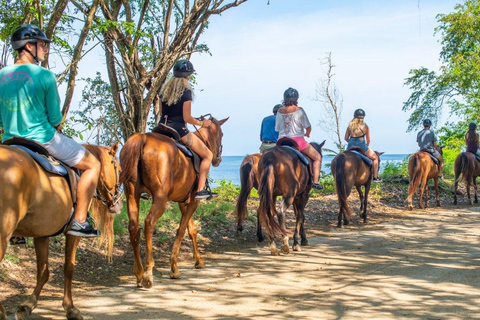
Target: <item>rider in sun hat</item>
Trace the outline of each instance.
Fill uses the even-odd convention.
[[[176,130],[180,136],[183,143],[199,155],[202,159],[200,165],[197,190],[196,193],[196,199],[203,199],[219,195],[206,188],[206,184],[207,178],[213,157],[213,154],[199,138],[188,130],[187,123],[202,127],[209,127],[212,121],[205,119],[201,121],[194,118],[191,114],[191,109],[193,97],[192,90],[189,84],[190,77],[195,71],[192,63],[187,60],[179,60],[174,66],[173,71],[173,75],[164,85],[160,90],[160,94],[162,109],[162,115],[160,122]]]
[[[383,182],[379,177],[379,163],[377,154],[369,147],[370,143],[370,133],[368,125],[364,122],[364,118],[366,115],[364,109],[357,109],[354,113],[354,118],[350,122],[347,128],[345,135],[345,141],[348,142],[347,149],[348,150],[354,147],[362,149],[366,156],[372,160],[373,180],[375,182]]]
[[[83,171],[77,186],[77,202],[73,220],[67,234],[85,237],[97,237],[98,233],[87,219],[87,213],[97,184],[100,171],[100,162],[87,150],[81,145],[60,133],[62,125],[62,115],[60,109],[60,102],[55,75],[51,71],[37,65],[38,62],[44,61],[51,42],[42,30],[34,25],[29,24],[21,26],[14,31],[11,37],[12,48],[17,51],[17,59],[14,64],[0,70],[0,125],[5,130],[1,141],[17,136],[33,140],[47,149],[52,156],[68,165]]]
[[[295,141],[299,147],[299,151],[310,157],[313,161],[313,181],[312,188],[317,189],[324,189],[319,183],[320,169],[322,157],[318,151],[305,140],[304,136],[310,137],[311,129],[311,125],[307,116],[303,108],[298,107],[299,94],[297,90],[291,87],[284,91],[283,107],[279,109],[276,118],[275,130],[279,132],[279,138],[287,137]]]

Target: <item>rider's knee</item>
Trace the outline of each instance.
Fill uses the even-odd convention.
[[[212,162],[213,158],[213,154],[208,148],[207,150],[204,157],[202,158],[208,160],[210,162]]]

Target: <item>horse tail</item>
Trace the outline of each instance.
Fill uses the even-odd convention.
[[[274,200],[274,193],[275,177],[273,159],[272,157],[266,157],[266,162],[260,180],[259,190],[260,202],[258,212],[258,218],[265,229],[270,239],[274,238],[275,234],[280,234],[283,236],[289,232],[275,220],[275,214],[276,212]]]
[[[347,201],[348,195],[347,186],[347,182],[345,174],[345,169],[346,157],[344,153],[342,153],[337,156],[336,160],[335,173],[335,182],[338,198],[340,209],[343,209],[346,213],[348,217],[352,217],[353,214],[348,205]]]
[[[458,157],[458,164],[456,160],[455,165],[455,182],[463,181],[464,182],[470,181],[471,182],[475,168],[474,168],[473,164],[469,163],[468,158],[468,157],[465,153],[461,153]]]
[[[125,181],[133,179],[135,180],[137,175],[138,169],[138,163],[140,158],[142,154],[143,148],[146,141],[146,134],[135,134],[129,138],[123,147],[120,154],[120,163],[122,170],[120,174],[120,183],[124,183]]]
[[[409,174],[410,178],[409,191],[409,195],[414,193],[420,184],[421,180],[422,173],[419,155],[417,154],[413,154],[411,160],[411,167],[409,163]]]
[[[253,187],[255,177],[254,166],[254,160],[252,156],[248,155],[244,160],[241,165],[240,169],[240,173],[241,187],[235,210],[237,219],[237,230],[242,231],[243,229],[243,221],[247,218],[248,214],[246,205],[250,192]]]

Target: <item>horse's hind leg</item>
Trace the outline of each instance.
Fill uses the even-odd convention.
[[[37,267],[37,283],[33,293],[20,305],[17,307],[16,314],[16,319],[27,319],[30,315],[37,305],[38,298],[43,287],[48,280],[49,276],[48,264],[49,244],[49,238],[44,237],[42,238],[34,238],[35,251],[36,255]]]
[[[474,200],[475,198],[474,202],[477,203],[478,203],[477,189],[476,178],[477,177],[473,177],[474,193]]]
[[[264,237],[262,230],[262,228],[258,214],[258,209],[257,211],[257,238],[258,242],[263,242],[265,238]]]
[[[438,178],[437,176],[436,178],[434,178],[435,191],[436,197],[436,203],[437,207],[441,207],[439,195]]]
[[[81,238],[68,235],[66,236],[65,253],[64,278],[64,291],[63,306],[66,313],[67,319],[72,320],[82,320],[83,318],[79,310],[73,305],[72,290],[72,284],[75,268],[76,251]]]
[[[175,240],[173,245],[170,259],[171,267],[170,278],[175,279],[179,278],[179,270],[177,266],[178,260],[178,255],[180,248],[181,242],[185,234],[185,232],[192,216],[198,205],[199,201],[194,199],[194,194],[192,194],[189,205],[180,206],[181,213],[182,215],[176,235]]]
[[[140,194],[136,194],[136,189],[132,183],[129,182],[124,184],[125,188],[125,193],[127,197],[127,205],[129,221],[129,231],[130,241],[133,251],[134,259],[134,263],[133,272],[136,277],[137,281],[137,287],[142,287],[142,280],[144,272],[140,250],[140,246],[141,232],[139,224],[139,210]]]
[[[299,239],[301,236],[301,245],[307,245],[308,243],[304,227],[305,218],[304,213],[304,209],[308,200],[309,194],[307,193],[296,198],[293,204],[296,218],[296,225],[294,235],[293,251],[300,251]]]
[[[365,185],[365,195],[363,199],[362,205],[363,207],[363,211],[361,215],[364,221],[364,223],[366,223],[368,222],[367,215],[367,208],[369,191],[371,187],[371,181]]]
[[[285,229],[285,214],[287,209],[291,206],[294,201],[293,197],[289,195],[286,195],[281,203],[280,212],[277,212],[277,216],[278,220],[280,226]],[[289,247],[289,239],[288,235],[284,235],[282,241],[281,251],[282,253],[287,254],[290,252]],[[294,238],[298,238],[298,231],[296,227],[295,231]]]
[[[355,186],[357,191],[359,195],[360,203],[360,212],[362,212],[364,208],[364,195],[361,189],[361,186]]]
[[[195,261],[195,268],[200,269],[205,267],[204,263],[201,258],[200,254],[198,250],[197,237],[197,230],[194,221],[193,217],[189,220],[187,228],[188,230],[189,236],[192,242],[193,252],[193,257]]]

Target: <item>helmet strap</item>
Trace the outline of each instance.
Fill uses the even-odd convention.
[[[25,47],[22,49],[24,50],[32,56],[36,63],[37,65],[39,62],[37,55],[35,55],[29,50]],[[36,46],[36,52],[38,52],[38,44],[36,43],[35,42]]]

